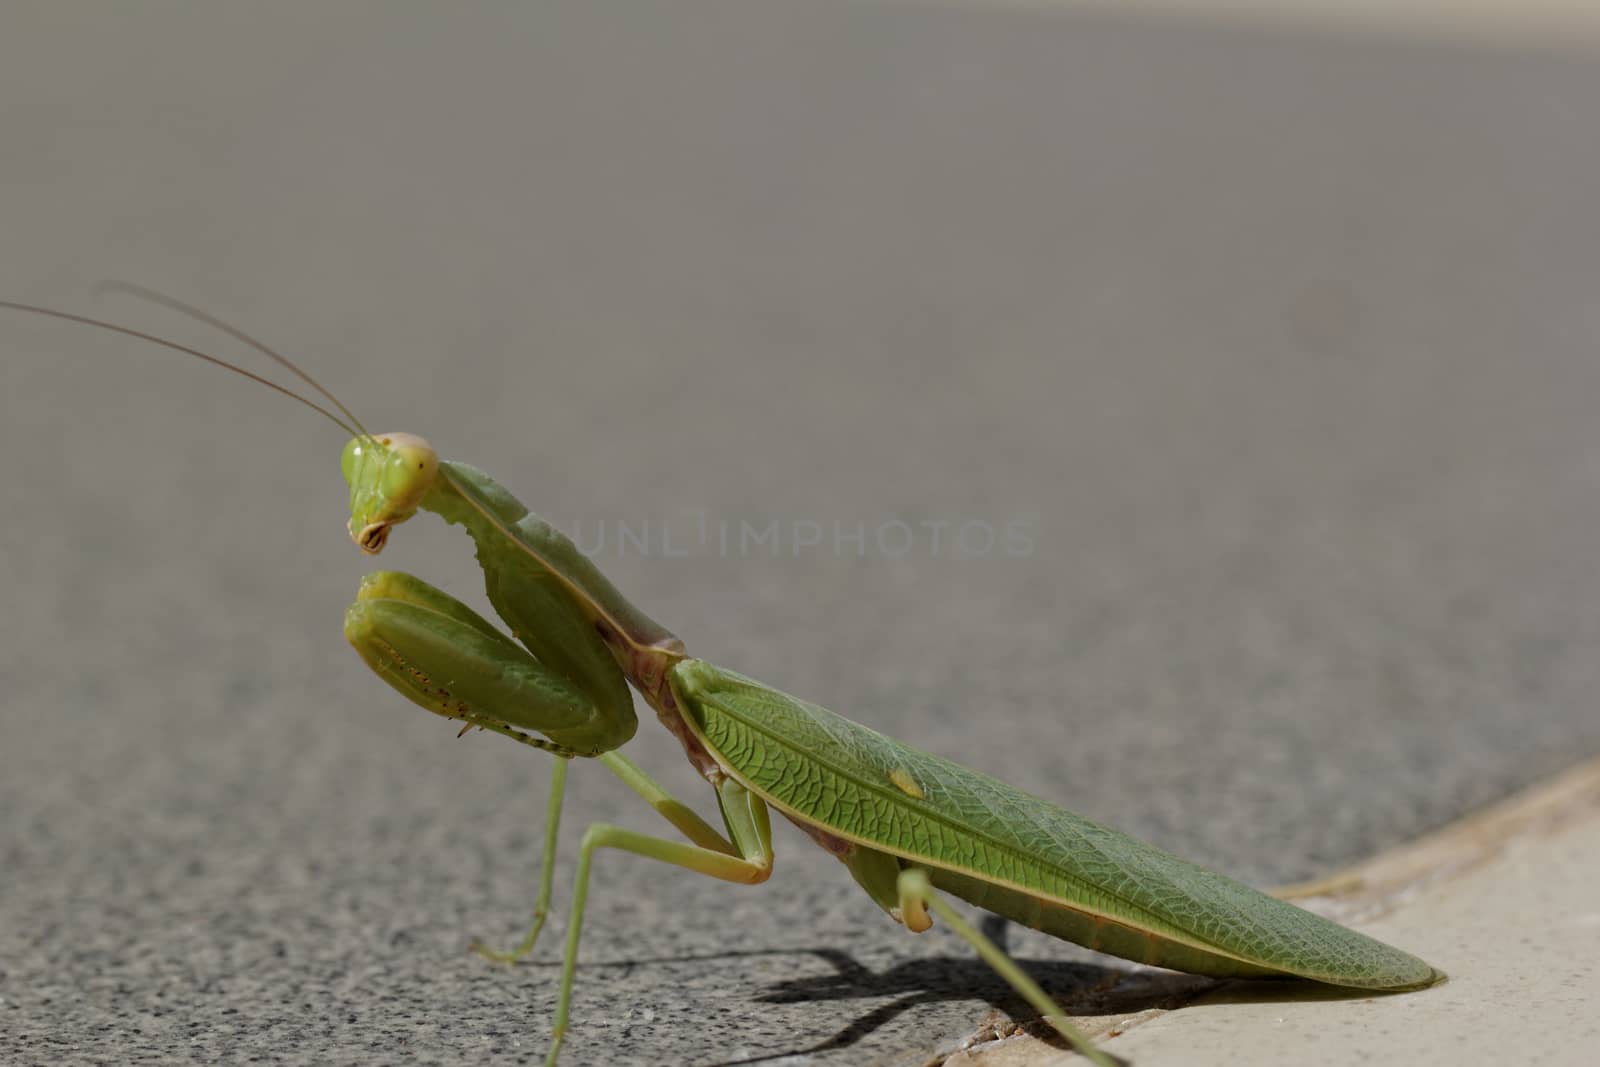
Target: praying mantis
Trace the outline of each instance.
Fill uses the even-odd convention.
[[[593,822],[581,836],[546,1065],[555,1067],[569,1028],[585,907],[596,852],[618,850],[731,883],[762,883],[773,873],[772,811],[788,819],[837,859],[874,904],[913,933],[928,930],[935,915],[960,936],[1079,1052],[1102,1067],[1114,1061],[1067,1022],[1061,1009],[1022,969],[945,900],[947,894],[1016,922],[1124,959],[1218,977],[1292,977],[1371,991],[1415,991],[1443,980],[1443,973],[1411,955],[973,771],[690,654],[681,641],[627,600],[574,544],[481,470],[440,457],[425,438],[409,433],[370,433],[344,405],[292,362],[238,329],[192,306],[137,286],[109,286],[188,314],[257,349],[305,381],[338,411],[198,350],[103,320],[30,304],[0,301],[0,307],[76,322],[162,345],[243,375],[317,410],[347,433],[340,466],[350,492],[349,535],[364,554],[381,554],[395,528],[425,512],[463,529],[474,544],[490,603],[509,633],[445,592],[409,574],[382,570],[365,576],[344,618],[344,635],[370,669],[402,696],[436,715],[510,738],[553,757],[536,902],[528,934],[507,952],[474,945],[490,961],[511,962],[532,953],[551,907],[562,806],[569,768],[578,760],[600,763],[655,810],[682,839]],[[636,733],[635,692],[652,709],[713,793],[721,830],[669,793],[620,751]]]

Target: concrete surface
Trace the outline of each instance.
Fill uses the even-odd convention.
[[[1107,1046],[1116,1056],[1136,1064],[1347,1064],[1357,1062],[1523,1062],[1579,1065],[1592,1063],[1600,1042],[1596,1001],[1600,986],[1600,912],[1593,889],[1600,878],[1600,816],[1550,835],[1515,841],[1497,862],[1422,894],[1391,915],[1361,928],[1378,938],[1405,945],[1448,971],[1451,981],[1418,995],[1387,997],[1319,997],[1234,987],[1134,1027]]]
[[[448,455],[484,465],[554,521],[658,530],[649,559],[611,543],[597,555],[619,585],[702,654],[1252,881],[1305,879],[1382,849],[1599,750],[1596,388],[1600,66],[1584,55],[1246,32],[1057,13],[800,3],[543,4],[450,16],[388,6],[19,5],[0,39],[0,291],[217,344],[208,330],[122,300],[90,300],[94,280],[127,277],[195,301],[299,355],[374,426],[423,431]],[[265,392],[112,337],[15,316],[0,323],[0,992],[0,1061],[515,1062],[541,1054],[552,1000],[552,952],[506,971],[464,953],[472,935],[514,938],[531,900],[545,766],[516,746],[454,732],[391,697],[342,646],[337,624],[365,563],[345,538],[337,431]],[[774,882],[751,891],[608,856],[592,904],[568,1063],[920,1063],[1011,997],[943,932],[913,939],[882,919],[827,857],[783,827]],[[663,552],[661,526],[689,537],[698,513],[792,532],[905,522],[918,533],[910,551]],[[419,523],[398,534],[383,562],[467,593],[478,583],[460,536]],[[1011,945],[1064,1000],[1121,972],[1067,946],[1012,934]],[[594,768],[575,778],[564,871],[584,820],[652,821]],[[672,742],[646,721],[633,752],[667,784],[705,802]],[[1027,551],[956,558],[949,533],[964,521],[1026,530]]]
[[[1600,1043],[1595,1014],[1595,960],[1600,953],[1600,918],[1591,889],[1600,872],[1600,759],[1570,769],[1433,832],[1311,884],[1282,890],[1304,907],[1408,948],[1446,969],[1451,979],[1427,990],[1392,996],[1265,982],[1191,980],[1199,983],[1186,994],[1176,990],[1176,977],[1152,969],[1136,971],[1101,1004],[1079,1014],[1075,1024],[1121,1061],[1145,1065],[1208,1063],[1497,1062],[1590,1063]],[[1036,1067],[1077,1062],[1057,1037],[1036,1020],[1018,1028],[998,1012],[948,1056],[942,1067]],[[1139,986],[1148,1006],[1125,1008],[1114,1000]],[[1152,991],[1164,988],[1175,994],[1167,1004],[1153,1003]]]
[[[1164,23],[1219,24],[1246,31],[1267,27],[1318,33],[1373,35],[1386,39],[1409,37],[1423,41],[1473,42],[1480,45],[1565,48],[1600,45],[1600,10],[1587,0],[1439,0],[1296,0],[1291,4],[1270,0],[967,0],[965,6],[1005,3],[1011,6],[1061,11],[1110,13],[1121,17],[1148,16]],[[918,4],[962,4],[964,0],[888,0]]]

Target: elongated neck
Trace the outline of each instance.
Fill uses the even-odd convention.
[[[515,561],[548,572],[570,593],[575,609],[590,619],[616,659],[625,676],[656,708],[664,690],[666,669],[685,656],[684,645],[678,638],[630,602],[564,534],[536,515],[489,476],[465,464],[440,461],[440,476],[419,505],[449,522],[464,527],[476,544],[480,563],[486,570]]]

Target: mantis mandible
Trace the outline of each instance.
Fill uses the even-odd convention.
[[[876,905],[912,932],[926,931],[937,914],[1084,1056],[1105,1067],[1111,1058],[1067,1023],[1059,1006],[1020,968],[946,902],[943,893],[1058,937],[1133,961],[1218,977],[1286,976],[1375,991],[1420,990],[1445,975],[1418,958],[1006,785],[687,653],[682,642],[628,601],[572,543],[482,471],[440,458],[425,438],[405,433],[370,434],[346,407],[286,358],[221,320],[163,295],[121,283],[111,286],[193,316],[256,348],[313,386],[340,414],[242,368],[147,333],[51,308],[1,301],[1,306],[119,332],[223,366],[298,400],[335,422],[349,435],[340,464],[350,490],[349,534],[364,554],[380,554],[393,530],[423,510],[464,529],[474,543],[491,604],[509,635],[453,597],[416,577],[382,570],[364,578],[344,621],[344,634],[372,671],[408,699],[435,714],[511,738],[554,757],[533,923],[521,943],[505,953],[474,945],[488,959],[509,963],[533,951],[550,906],[562,802],[568,769],[577,760],[593,760],[611,771],[682,835],[682,841],[603,823],[590,824],[581,839],[547,1064],[554,1067],[566,1034],[593,858],[601,848],[624,851],[728,882],[765,882],[774,868],[770,813],[776,810],[837,858]],[[669,794],[620,751],[637,729],[631,686],[650,706],[715,794],[721,831]]]

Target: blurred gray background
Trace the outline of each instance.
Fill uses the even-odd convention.
[[[97,279],[128,278],[197,303],[297,355],[375,429],[423,432],[448,456],[483,466],[554,522],[613,537],[596,556],[619,585],[702,655],[1258,884],[1314,876],[1404,840],[1600,749],[1597,683],[1600,340],[1600,63],[1570,34],[1507,38],[1137,17],[1026,6],[693,2],[633,5],[12,5],[0,41],[0,295],[107,316],[248,361],[245,349],[159,309],[89,292]],[[0,330],[0,1059],[15,1063],[192,1060],[537,1062],[547,1039],[561,917],[531,964],[497,969],[464,952],[471,936],[514,940],[532,902],[547,763],[515,744],[455,731],[393,696],[345,648],[338,623],[367,562],[347,540],[337,430],[268,392],[129,340],[7,312]],[[882,917],[830,858],[785,824],[771,883],[738,888],[613,853],[599,857],[566,1063],[921,1063],[1011,999],[943,929],[915,939]],[[468,542],[430,517],[399,530],[383,560],[482,602]],[[654,816],[597,767],[574,774],[556,905],[566,907],[573,846],[592,818],[656,830]],[[1065,1000],[1116,983],[1119,965],[1014,932],[1009,944]],[[709,797],[648,711],[631,752],[704,811]],[[715,523],[776,523],[780,550],[719,551]],[[959,551],[958,524],[1025,530],[1024,550]],[[646,552],[617,549],[618,524],[655,530]],[[865,552],[832,543],[833,523],[869,530]]]

